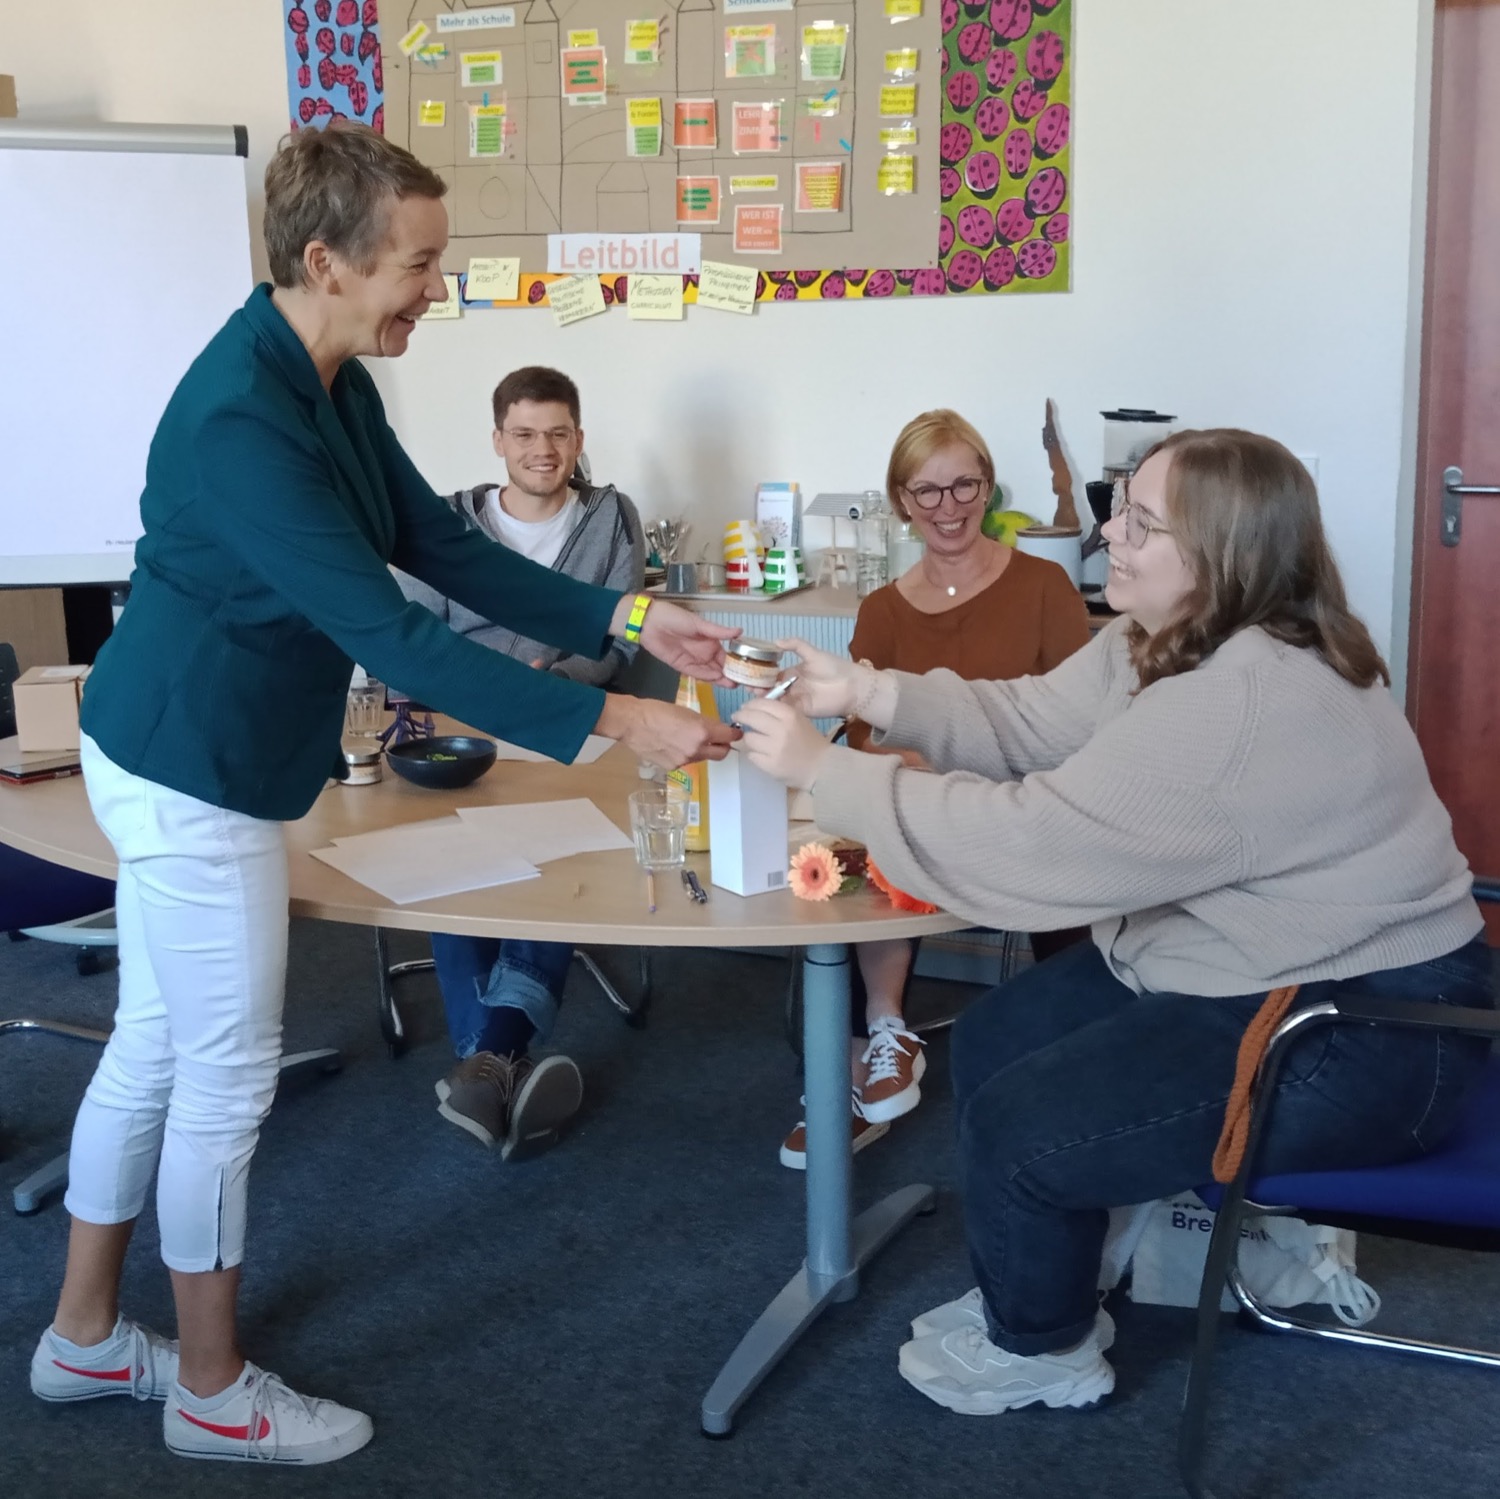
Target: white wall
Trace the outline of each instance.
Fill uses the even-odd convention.
[[[1073,294],[761,307],[750,320],[690,309],[684,325],[634,325],[618,312],[558,331],[545,311],[476,313],[422,327],[403,361],[375,370],[398,430],[434,484],[452,488],[493,474],[487,395],[504,371],[527,361],[559,365],[579,379],[594,469],[633,493],[648,515],[688,512],[701,539],[747,509],[758,479],[796,478],[807,494],[879,485],[893,435],[917,411],[943,403],[961,408],[986,434],[1017,503],[1044,512],[1052,501],[1040,434],[1044,396],[1055,397],[1077,477],[1094,477],[1102,456],[1101,408],[1125,404],[1177,412],[1188,424],[1237,424],[1264,431],[1317,458],[1327,520],[1355,602],[1383,646],[1405,645],[1416,348],[1431,0],[1076,0]],[[252,209],[258,209],[260,173],[286,118],[279,3],[266,0],[71,0],[63,27],[33,0],[0,0],[0,72],[15,72],[23,117],[245,123],[251,131]]]

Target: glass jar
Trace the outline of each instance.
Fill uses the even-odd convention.
[[[858,596],[865,597],[884,586],[890,577],[887,554],[888,515],[883,494],[875,489],[864,492],[863,512],[857,522],[856,585]]]

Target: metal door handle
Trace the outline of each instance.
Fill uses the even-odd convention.
[[[1444,492],[1441,509],[1440,530],[1442,544],[1447,547],[1457,547],[1461,538],[1461,515],[1462,499],[1463,495],[1486,496],[1500,496],[1500,485],[1464,485],[1462,468],[1451,466],[1443,471]]]

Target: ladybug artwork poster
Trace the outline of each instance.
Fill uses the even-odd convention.
[[[383,84],[376,0],[283,0],[285,49],[287,58],[291,129],[324,125],[336,119],[353,119],[383,132]]]
[[[757,277],[757,301],[798,301],[1067,292],[1071,285],[1072,0],[926,0],[938,46],[923,45],[916,73],[899,80],[940,96],[936,136],[923,120],[909,180],[936,227],[932,258],[922,265],[842,265],[802,270],[763,268]],[[376,0],[283,0],[292,129],[349,117],[385,131],[380,25]],[[466,7],[467,0],[385,0],[390,46],[412,18]],[[523,267],[516,301],[483,305],[515,307],[546,305],[549,274]],[[607,306],[628,304],[629,274],[600,274]],[[880,19],[882,49],[907,46],[903,28]],[[683,300],[696,302],[696,275],[686,275]]]

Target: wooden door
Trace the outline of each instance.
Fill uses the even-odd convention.
[[[1439,792],[1454,820],[1456,838],[1479,880],[1500,886],[1500,0],[1438,0],[1437,8],[1414,563],[1407,706]],[[1457,496],[1457,535],[1453,535],[1454,504],[1445,505],[1444,471],[1461,469],[1463,485],[1497,489],[1496,494]],[[1500,943],[1500,906],[1485,905],[1491,940]]]

